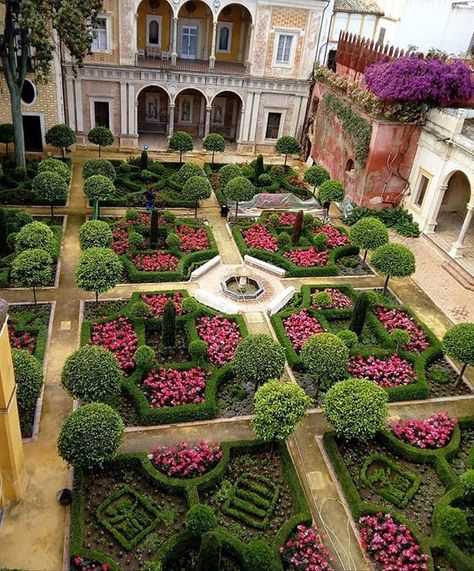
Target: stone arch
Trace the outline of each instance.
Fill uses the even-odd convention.
[[[171,101],[172,103],[176,104],[177,97],[184,91],[189,90],[197,91],[198,92],[204,97],[206,102],[206,106],[210,105],[210,102],[208,97],[202,89],[198,87],[192,86],[183,86],[175,93],[174,97],[170,95]]]
[[[173,100],[174,108],[174,131],[186,131],[194,137],[202,138],[205,137],[206,126],[206,115],[209,104],[208,98],[202,90],[193,86],[184,86],[177,91]]]
[[[255,19],[255,12],[254,14],[255,7],[250,2],[246,2],[241,0],[229,0],[224,3],[222,7],[220,7],[217,13],[217,21],[225,9],[230,6],[233,5],[239,6],[245,8],[250,16],[250,21],[253,26]]]
[[[168,134],[169,113],[169,109],[171,102],[171,98],[169,93],[163,86],[151,83],[142,87],[137,91],[136,98],[137,122],[137,130],[139,137],[147,139],[149,145],[152,140],[158,136],[164,136]]]
[[[243,120],[244,101],[241,94],[231,89],[222,89],[212,96],[210,104],[209,131],[216,132],[220,134],[230,141],[235,141],[239,138],[240,130]]]
[[[209,103],[211,106],[215,98],[224,93],[232,93],[237,96],[240,100],[240,101],[243,107],[244,105],[244,99],[242,95],[238,92],[232,89],[223,89],[212,95],[211,99],[210,99]]]

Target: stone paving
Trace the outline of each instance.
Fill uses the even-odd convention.
[[[57,214],[68,214],[58,288],[38,291],[39,301],[57,301],[48,356],[43,409],[38,440],[25,444],[25,454],[29,482],[24,501],[7,508],[0,534],[0,564],[6,567],[40,571],[63,569],[64,535],[67,513],[56,501],[56,491],[68,484],[69,472],[57,454],[56,441],[63,420],[72,409],[72,403],[59,385],[60,374],[65,358],[79,346],[80,302],[91,299],[91,295],[75,287],[74,272],[80,253],[77,237],[79,228],[89,211],[82,193],[81,166],[86,159],[98,154],[89,152],[77,152],[72,156],[74,167],[69,206],[57,209]],[[289,443],[289,448],[312,509],[313,517],[327,537],[326,544],[335,557],[337,570],[363,570],[369,568],[357,540],[357,534],[319,442],[320,436],[328,427],[322,413],[316,409],[310,413]],[[459,285],[448,273],[442,277],[443,288],[431,285],[438,271],[428,270],[428,254],[421,241],[409,241],[417,257],[418,270],[415,279],[391,280],[391,288],[403,302],[409,304],[440,338],[454,321],[459,321],[449,298],[469,311],[465,320],[472,319],[472,292],[465,293],[457,290]],[[147,450],[156,445],[184,439],[191,441],[206,438],[217,441],[253,437],[248,418],[237,420],[217,420],[208,422],[128,430],[121,450]],[[397,403],[390,406],[394,415],[424,416],[438,410],[448,410],[454,415],[472,413],[473,397],[458,397],[449,400],[412,403]],[[211,198],[203,203],[199,216],[209,220],[215,234],[220,254],[225,264],[241,264],[240,254],[229,236],[215,199]],[[133,292],[185,288],[192,294],[197,287],[197,283],[176,282],[153,284],[121,284],[101,297],[105,299],[128,298]],[[298,290],[303,283],[325,284],[350,283],[356,287],[379,287],[383,281],[376,275],[363,277],[283,279],[280,287],[292,285]],[[258,304],[244,315],[251,333],[273,333],[263,308]],[[30,291],[6,289],[0,291],[0,296],[12,302],[30,301]],[[103,209],[102,215],[121,215],[125,209]],[[49,213],[49,208],[33,208],[34,214]],[[193,153],[192,159],[205,160],[205,154]],[[238,158],[226,155],[219,160],[229,162]],[[281,157],[268,157],[268,162],[281,162]],[[180,211],[179,215],[192,215],[191,211]],[[176,160],[177,155],[169,154],[167,160]],[[473,382],[473,372],[468,370],[468,375]],[[110,158],[124,156],[110,154]]]

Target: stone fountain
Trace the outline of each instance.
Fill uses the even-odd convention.
[[[223,281],[221,283],[222,292],[227,296],[237,301],[257,300],[265,291],[263,285],[256,279],[252,277],[252,273],[247,266],[244,264],[236,267],[232,275],[228,277]]]

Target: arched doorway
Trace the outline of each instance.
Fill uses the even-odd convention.
[[[248,60],[251,34],[252,17],[248,9],[242,5],[237,3],[233,3],[225,6],[220,12],[218,16],[215,45],[215,49],[216,65],[219,62],[231,62],[235,64],[245,65]]]
[[[205,136],[206,104],[207,102],[205,96],[199,91],[195,89],[185,89],[178,94],[175,101],[174,120],[174,131],[186,131],[194,137],[199,137],[201,138]]]
[[[146,144],[151,148],[161,148],[163,145],[164,138],[168,133],[169,111],[169,97],[165,90],[158,86],[149,86],[140,91],[137,101],[137,124],[140,146]]]
[[[213,98],[210,121],[210,132],[220,133],[225,138],[231,142],[236,141],[239,135],[239,131],[241,116],[242,103],[241,99],[235,92],[225,91],[219,93]]]
[[[172,38],[173,16],[172,8],[167,0],[142,0],[139,6],[136,14],[137,20],[137,54],[138,58],[145,58],[148,60],[169,60],[172,49]]]
[[[202,0],[188,0],[181,8],[178,14],[177,37],[177,53],[178,59],[187,61],[192,60],[201,60],[208,61],[212,43],[212,25],[213,19],[211,10]]]

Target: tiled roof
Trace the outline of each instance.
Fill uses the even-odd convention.
[[[383,15],[383,12],[375,0],[335,0],[334,12],[341,12],[367,14]]]

